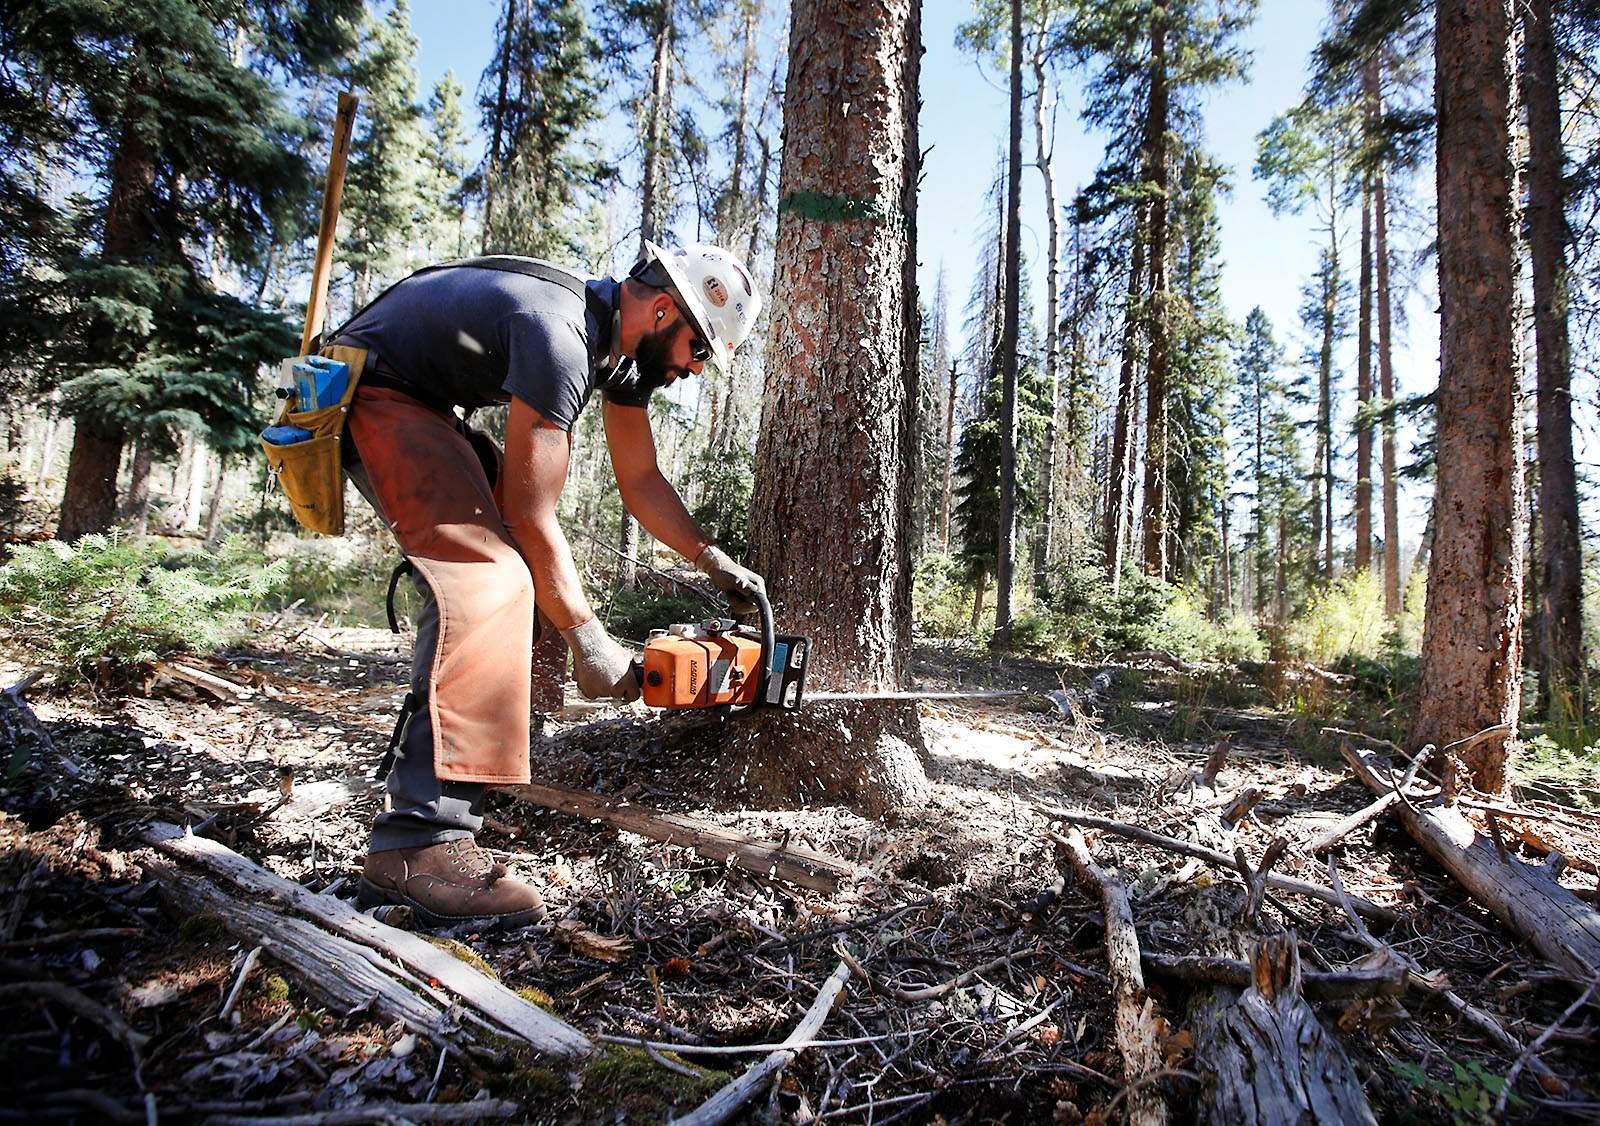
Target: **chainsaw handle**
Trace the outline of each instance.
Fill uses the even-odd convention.
[[[759,607],[762,649],[761,660],[761,676],[758,699],[764,702],[770,677],[772,672],[772,663],[776,647],[774,615],[767,595],[764,590],[758,590],[753,593],[753,599]]]

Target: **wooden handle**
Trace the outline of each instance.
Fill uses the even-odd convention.
[[[300,350],[301,355],[309,353],[312,342],[320,330],[325,316],[334,240],[350,143],[359,96],[347,91],[340,93],[318,236],[318,242],[306,319]]]

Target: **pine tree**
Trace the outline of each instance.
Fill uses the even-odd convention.
[[[1270,580],[1273,531],[1268,519],[1269,484],[1267,468],[1268,417],[1277,389],[1274,381],[1284,355],[1274,336],[1270,319],[1260,306],[1255,306],[1246,317],[1243,341],[1235,361],[1238,373],[1230,424],[1240,438],[1241,457],[1236,464],[1234,478],[1242,487],[1239,492],[1248,505],[1249,526],[1244,555],[1250,566],[1251,609],[1258,619],[1265,617]]]
[[[416,40],[411,30],[407,0],[394,0],[381,20],[369,8],[363,21],[362,48],[349,70],[349,82],[363,99],[344,189],[338,257],[351,273],[353,308],[362,307],[388,283],[420,263],[420,249],[442,199],[429,193],[421,106],[417,105]]]
[[[583,7],[575,0],[506,0],[496,28],[495,51],[478,87],[481,125],[491,141],[474,181],[484,195],[483,252],[518,253],[580,263],[586,257],[575,209],[581,197],[608,183],[614,174],[586,136],[586,128],[599,118],[599,87],[595,74],[601,55],[599,44],[589,30]]]
[[[424,236],[429,258],[458,258],[467,256],[467,190],[469,137],[465,129],[461,101],[464,91],[452,71],[447,71],[435,86],[427,105],[427,141],[424,154],[425,168],[422,192],[425,200],[433,204],[433,223]]]
[[[242,303],[217,294],[208,271],[190,257],[202,247],[231,262],[250,263],[264,258],[272,229],[298,209],[311,185],[296,152],[307,125],[285,106],[278,85],[287,78],[304,79],[347,46],[353,4],[331,0],[287,13],[267,2],[237,4],[224,22],[200,0],[132,0],[112,6],[83,5],[66,0],[30,0],[14,6],[22,45],[54,79],[94,201],[83,211],[79,245],[95,248],[61,262],[60,292],[71,307],[56,344],[63,405],[77,422],[58,534],[66,539],[108,528],[117,515],[118,466],[129,438],[171,442],[170,426],[189,419],[222,431],[240,426],[258,363],[293,348]],[[226,355],[248,359],[236,368],[212,358]]]

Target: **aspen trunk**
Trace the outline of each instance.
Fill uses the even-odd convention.
[[[135,443],[129,474],[129,482],[120,522],[137,538],[143,539],[147,533],[150,502],[150,482],[153,474],[154,454],[149,437],[141,435]]]
[[[1410,734],[1413,745],[1443,745],[1503,723],[1514,733],[1520,702],[1523,469],[1518,399],[1521,365],[1516,304],[1518,269],[1516,164],[1513,143],[1513,0],[1439,0],[1435,33],[1441,347],[1434,536],[1421,660],[1418,713]],[[1465,754],[1476,787],[1490,794],[1507,787],[1507,742],[1515,735],[1484,740]]]
[[[1564,161],[1552,0],[1530,0],[1524,15],[1526,72],[1523,85],[1528,113],[1528,227],[1532,265],[1537,378],[1538,511],[1541,534],[1539,538],[1538,644],[1540,701],[1551,720],[1569,720],[1583,711],[1580,690],[1583,670],[1581,544],[1572,430],[1565,203],[1562,179]]]
[[[1105,514],[1106,567],[1113,592],[1118,592],[1126,544],[1127,506],[1125,502],[1130,464],[1131,443],[1130,426],[1134,411],[1136,371],[1139,357],[1139,332],[1144,320],[1140,310],[1143,282],[1144,249],[1143,226],[1137,210],[1130,235],[1130,258],[1124,315],[1122,347],[1113,428]]]
[[[915,281],[915,196],[918,173],[917,115],[920,44],[919,5],[912,0],[873,0],[848,6],[798,0],[792,6],[775,275],[752,525],[756,557],[785,626],[811,639],[811,684],[832,689],[885,690],[901,686],[910,640],[911,557],[907,537],[912,507],[918,335]],[[746,780],[757,790],[804,800],[840,799],[872,813],[924,800],[927,785],[915,708],[878,705],[804,717],[769,712],[740,727]],[[881,279],[871,287],[842,283],[863,276]]]

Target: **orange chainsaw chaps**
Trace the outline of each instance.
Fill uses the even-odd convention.
[[[703,708],[725,705],[747,705],[755,702],[759,691],[762,648],[760,642],[732,634],[685,636],[673,634],[649,638],[645,645],[642,699],[647,706],[658,708]]]
[[[403,551],[431,587],[439,612],[439,632],[428,689],[436,774],[442,780],[490,783],[527,783],[530,778],[529,750],[530,682],[535,623],[533,579],[505,524],[478,453],[457,428],[455,418],[394,390],[361,384],[349,415],[349,430],[383,516]]]

